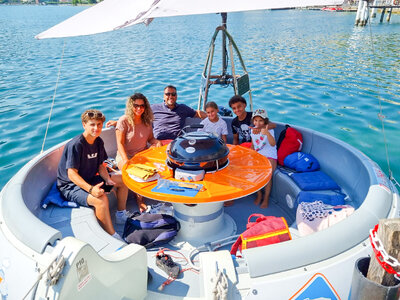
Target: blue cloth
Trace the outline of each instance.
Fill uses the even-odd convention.
[[[284,160],[284,166],[286,166],[297,171],[298,172],[310,172],[319,170],[320,166],[318,161],[313,155],[301,152],[294,152],[294,153],[287,155],[285,159]]]
[[[300,191],[297,197],[297,203],[304,202],[312,202],[320,200],[321,201],[325,204],[332,205],[332,206],[343,205],[345,204],[345,199],[346,195],[342,193],[337,192],[321,193],[306,191]]]
[[[160,140],[175,139],[178,135],[180,131],[184,126],[186,118],[189,117],[195,117],[197,111],[184,104],[180,104],[176,103],[176,106],[171,110],[164,102],[151,105],[154,117],[153,126],[153,133],[155,138]]]
[[[316,172],[293,173],[288,174],[295,182],[301,190],[305,191],[326,190],[340,190],[340,188],[335,181],[328,176],[328,175],[321,171],[314,171]]]
[[[57,188],[57,186],[56,181],[52,186],[47,196],[42,200],[41,205],[44,210],[51,203],[56,205],[60,207],[70,207],[74,208],[79,206],[77,203],[70,201],[65,200]]]

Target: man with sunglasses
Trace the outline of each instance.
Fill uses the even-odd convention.
[[[195,110],[184,104],[177,104],[177,92],[176,87],[169,85],[164,88],[164,102],[162,103],[153,104],[151,107],[154,115],[153,128],[154,137],[159,140],[171,140],[175,139],[178,135],[180,131],[184,126],[186,117],[191,117],[191,118],[195,117],[203,119],[207,117],[206,113],[200,110]]]
[[[109,208],[109,201],[105,190],[107,186],[113,186],[116,188],[117,200],[117,210],[125,212],[128,192],[127,188],[123,183],[121,175],[109,175],[107,170],[103,163],[107,158],[107,154],[104,147],[104,143],[100,136],[105,118],[104,114],[97,110],[91,109],[85,111],[81,116],[84,132],[74,138],[66,144],[58,167],[57,176],[57,186],[62,195],[69,201],[73,201],[83,206],[90,206],[94,207],[96,217],[105,231],[117,239],[123,240],[115,230],[112,223]]]

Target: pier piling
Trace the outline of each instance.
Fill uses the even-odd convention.
[[[381,242],[383,247],[388,255],[398,260],[400,259],[400,219],[384,219],[379,221],[379,225],[377,235]],[[386,286],[391,286],[396,284],[396,282],[398,283],[393,274],[389,274],[379,263],[374,254],[373,255],[369,268],[367,278],[379,284]]]
[[[398,262],[400,259],[400,219],[384,219],[379,221],[378,230],[374,229],[371,240],[373,241],[372,245],[375,250],[370,257],[359,258],[355,264],[353,275],[349,300],[398,300],[400,295],[400,281],[391,273],[400,271],[400,265]]]
[[[364,26],[367,24],[369,16],[371,16],[371,18],[375,18],[376,16],[377,9],[381,9],[380,23],[384,22],[383,21],[387,9],[388,11],[387,22],[390,22],[391,17],[393,8],[400,8],[399,0],[392,0],[389,5],[387,1],[379,0],[359,0],[355,24],[357,26]],[[370,14],[369,10],[370,7],[372,9]]]

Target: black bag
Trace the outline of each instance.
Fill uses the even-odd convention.
[[[155,247],[168,242],[174,238],[180,229],[180,223],[173,217],[167,214],[153,214],[147,213],[139,214],[137,213],[127,219],[124,229],[123,236],[127,243],[133,243],[142,245],[146,248]]]
[[[278,138],[276,145],[277,150],[279,149],[282,142],[285,137],[287,128],[288,128],[291,126],[287,124],[285,125],[285,129],[282,130]]]

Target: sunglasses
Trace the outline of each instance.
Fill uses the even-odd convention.
[[[103,116],[103,113],[99,112],[88,112],[86,113],[89,118],[103,118],[104,114]]]
[[[175,92],[171,93],[165,93],[166,96],[175,96],[178,94]]]
[[[133,104],[133,107],[136,108],[145,108],[146,107],[145,104]]]

